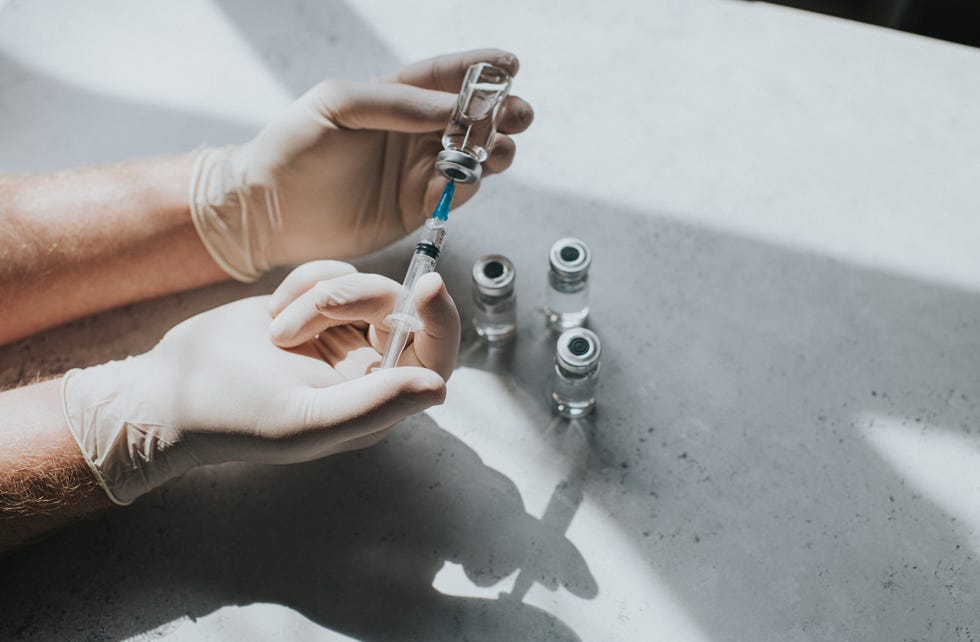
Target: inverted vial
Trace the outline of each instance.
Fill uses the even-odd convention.
[[[481,163],[487,159],[496,133],[496,121],[500,107],[510,90],[512,79],[508,72],[489,63],[477,63],[469,67],[458,95],[456,104],[442,138],[443,151],[437,156],[436,167],[445,177],[464,183],[472,183],[479,179],[482,172]]]

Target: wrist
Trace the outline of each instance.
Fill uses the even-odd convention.
[[[269,256],[269,248],[281,223],[281,218],[277,191],[270,181],[258,181],[247,172],[247,147],[242,146],[203,149],[197,157],[190,179],[188,200],[190,215],[200,240],[216,264],[231,277],[242,282],[253,282],[273,266]]]
[[[108,497],[116,504],[127,505],[142,495],[187,471],[199,463],[182,445],[182,432],[169,411],[172,404],[154,403],[159,397],[158,387],[168,385],[143,362],[147,355],[87,368],[70,370],[62,379],[61,390],[62,407],[69,430],[93,475]]]
[[[60,380],[52,379],[0,393],[0,415],[3,419],[0,455],[0,556],[7,549],[30,540],[45,532],[61,526],[81,516],[111,505],[104,492],[99,488],[66,428],[59,402]]]

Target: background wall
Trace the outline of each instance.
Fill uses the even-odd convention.
[[[779,4],[888,27],[972,46],[980,46],[980,7],[972,0],[770,0]]]

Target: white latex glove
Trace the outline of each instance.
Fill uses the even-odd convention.
[[[403,237],[422,224],[437,202],[446,180],[433,170],[442,137],[467,68],[475,62],[488,61],[516,75],[519,63],[514,55],[493,48],[444,56],[409,65],[392,78],[370,82],[328,80],[315,86],[244,146],[204,150],[197,160],[190,187],[191,214],[203,243],[217,263],[235,279],[252,281],[270,267],[322,258],[347,258],[367,254]],[[483,176],[504,171],[513,161],[515,145],[508,135],[526,130],[534,116],[528,103],[511,95],[502,105],[492,151],[484,166]],[[479,184],[458,186],[453,205],[462,204],[474,194]]]
[[[285,463],[305,461],[376,443],[393,423],[442,401],[459,343],[459,316],[438,274],[429,275],[416,289],[418,312],[426,326],[403,357],[402,364],[414,366],[371,372],[380,358],[377,349],[382,333],[368,324],[380,321],[382,309],[391,309],[399,285],[381,276],[356,273],[350,264],[322,261],[298,267],[272,297],[253,297],[205,312],[174,327],[151,351],[139,356],[67,373],[63,381],[63,402],[68,425],[98,480],[114,503],[125,504],[195,466],[230,461]],[[275,339],[294,347],[285,350],[270,342],[270,322]],[[270,310],[283,313],[273,322]]]

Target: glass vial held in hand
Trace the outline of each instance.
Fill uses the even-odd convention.
[[[563,417],[570,418],[582,417],[592,412],[595,406],[595,393],[599,375],[601,346],[597,335],[588,329],[576,328],[563,332],[557,342],[554,368],[552,378],[551,399],[553,412]]]
[[[516,302],[515,281],[516,273],[511,261],[502,255],[488,255],[480,258],[474,265],[472,271],[472,294],[474,305],[474,315],[473,322],[476,331],[481,338],[491,344],[503,343],[513,339],[516,329]]]
[[[591,262],[591,253],[587,244],[583,241],[573,238],[563,238],[554,244],[549,253],[549,268],[547,294],[545,311],[548,325],[552,330],[560,331],[584,325],[589,313],[588,301],[589,293],[588,272]]]
[[[512,79],[508,72],[488,63],[477,63],[469,67],[458,96],[456,105],[442,139],[443,151],[437,156],[436,167],[446,178],[465,184],[476,182],[482,173],[481,163],[487,159],[496,133],[496,121],[500,106],[509,93]]]

